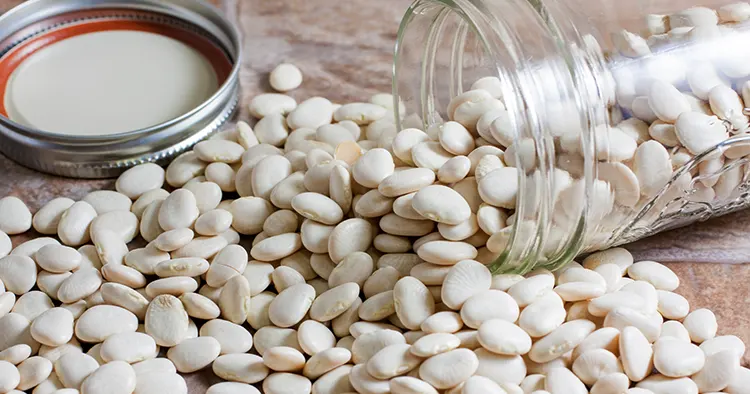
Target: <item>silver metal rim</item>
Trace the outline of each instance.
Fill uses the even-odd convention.
[[[149,128],[111,136],[93,137],[80,137],[54,134],[28,128],[0,115],[0,152],[22,165],[44,172],[68,177],[83,178],[105,178],[115,176],[131,166],[147,162],[163,162],[188,149],[194,144],[215,132],[236,110],[239,99],[239,73],[241,54],[240,36],[236,28],[213,6],[200,0],[42,0],[32,0],[18,6],[0,17],[0,33],[0,40],[4,40],[21,29],[60,15],[85,9],[122,9],[147,11],[195,28],[194,31],[213,41],[225,51],[234,65],[227,79],[214,95],[192,111],[177,118]],[[0,55],[22,42],[59,25],[41,27],[13,42],[9,47],[0,48]]]

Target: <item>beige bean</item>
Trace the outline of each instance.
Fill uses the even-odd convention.
[[[196,280],[190,277],[182,276],[176,276],[174,277],[162,278],[151,282],[147,285],[145,290],[147,295],[151,298],[161,295],[167,294],[177,296],[190,292],[195,292],[198,288],[198,284]]]
[[[454,190],[445,186],[437,185],[433,185],[421,189],[414,197],[412,203],[414,210],[426,218],[442,223],[457,225],[470,218],[471,210],[468,204],[461,195]]]
[[[457,262],[450,270],[444,280],[441,295],[442,301],[448,306],[455,309],[460,309],[464,302],[474,295],[490,288],[492,277],[488,269],[483,265],[477,262],[470,260]],[[425,244],[425,246],[429,245],[430,243]],[[418,250],[422,251],[423,247]]]
[[[715,337],[717,330],[717,325],[716,318],[713,312],[707,309],[697,309],[688,314],[683,321],[692,341],[699,344]]]
[[[218,304],[224,318],[236,324],[242,324],[247,318],[251,297],[250,287],[246,278],[241,275],[236,275],[227,281],[220,296]]]
[[[152,190],[161,188],[165,180],[165,170],[156,164],[152,163],[145,163],[133,167],[124,172],[119,176],[115,185],[116,190],[134,200],[135,200],[145,193]]]
[[[288,63],[282,63],[275,67],[271,72],[269,76],[269,82],[272,88],[277,91],[284,92],[295,89],[301,85],[303,77],[301,71],[295,65]]]
[[[263,383],[263,391],[268,394],[281,394],[289,392],[300,393],[310,393],[312,384],[309,379],[299,375],[283,372],[278,373],[273,373],[266,378]]]
[[[400,320],[407,328],[414,329],[418,329],[425,320],[435,312],[435,303],[433,298],[424,284],[417,279],[410,277],[404,277],[395,284],[393,291],[394,303],[395,311]]]
[[[64,387],[80,389],[81,385],[88,376],[99,368],[99,363],[92,356],[78,352],[72,352],[62,355],[59,359],[54,362],[54,368],[56,375],[59,379],[60,385]]]
[[[334,348],[336,343],[336,339],[333,333],[324,325],[314,320],[308,320],[301,323],[297,335],[298,341],[301,348],[305,353],[311,356],[326,350]]]
[[[533,345],[529,354],[530,359],[535,362],[540,363],[551,361],[565,353],[569,350],[573,349],[585,339],[590,333],[594,331],[595,326],[592,322],[584,320],[577,320],[565,323],[537,342]]]
[[[107,190],[95,190],[84,196],[83,201],[87,202],[96,210],[97,214],[101,215],[108,212],[117,211],[130,211],[132,202],[128,196],[118,192]]]
[[[431,221],[421,218],[418,220],[404,218],[394,214],[387,214],[380,219],[379,224],[380,228],[388,234],[400,236],[423,236],[428,234],[433,231],[435,224]]]
[[[353,121],[359,125],[366,125],[384,117],[387,113],[387,109],[375,104],[365,103],[352,103],[344,105],[335,111],[334,115],[334,119],[338,122],[349,120]]]
[[[704,367],[697,373],[691,377],[698,387],[698,392],[706,392],[718,390],[726,388],[738,373],[740,368],[736,361],[736,356],[732,350],[723,350],[716,353],[706,356]]]
[[[215,374],[223,379],[250,384],[259,382],[266,378],[269,373],[268,369],[263,363],[263,359],[257,355],[241,353],[239,354],[230,354],[219,356],[214,362],[212,368]]]
[[[388,234],[378,234],[373,241],[373,246],[379,251],[386,253],[403,253],[408,252],[411,248],[411,243],[406,237],[396,236]]]
[[[465,156],[455,156],[444,163],[439,169],[437,173],[438,180],[443,183],[447,183],[448,184],[457,182],[463,179],[468,175],[471,168],[471,161]]]
[[[97,216],[97,212],[92,205],[84,201],[80,201],[75,203],[63,213],[58,224],[57,231],[58,236],[63,244],[70,246],[79,246],[90,241],[89,228],[93,219]]]
[[[454,265],[460,261],[474,259],[477,255],[477,251],[475,247],[465,242],[445,241],[432,241],[426,243],[420,247],[417,253],[421,259],[434,264],[443,265]]]
[[[221,201],[222,195],[222,190],[216,183],[205,181],[198,182],[193,182],[186,184],[183,188],[193,193],[196,199],[198,209],[201,214],[217,208]]]
[[[133,268],[123,265],[107,264],[101,270],[103,277],[109,282],[119,283],[132,288],[143,288],[146,284],[146,279],[142,273]]]
[[[461,123],[450,121],[440,126],[438,134],[440,145],[447,151],[455,155],[465,155],[470,153],[475,147],[474,139],[469,131]]]
[[[287,122],[292,129],[298,129],[303,127],[316,128],[325,124],[331,123],[333,115],[333,104],[327,99],[320,97],[314,97],[301,102],[295,109],[290,112],[287,118]]]
[[[457,333],[463,326],[463,322],[458,313],[447,311],[438,312],[426,319],[424,321],[420,327],[421,330],[427,333]]]
[[[439,223],[437,227],[439,232],[445,239],[453,241],[459,241],[466,240],[479,232],[479,228],[476,215],[472,214],[466,221],[456,225],[450,225],[443,223]],[[483,247],[484,242],[482,244]]]
[[[32,350],[30,346],[25,344],[18,344],[9,347],[6,349],[0,352],[0,361],[5,361],[10,363],[14,365],[17,365],[31,356]]]
[[[229,245],[222,249],[213,259],[206,274],[206,283],[211,286],[216,287],[221,287],[230,279],[234,276],[242,274],[245,270],[248,264],[248,253],[244,248],[238,245]]]
[[[269,317],[274,324],[280,327],[289,327],[301,321],[310,308],[315,297],[315,291],[313,287],[304,283],[300,283],[284,290],[274,299],[269,307]]]
[[[332,260],[336,263],[340,262],[348,255],[352,253],[367,250],[371,244],[374,236],[373,231],[373,227],[368,221],[363,219],[353,218],[344,221],[338,224],[334,229],[329,238],[328,245],[329,254]]]
[[[177,228],[162,233],[153,240],[153,246],[160,250],[166,252],[172,252],[185,246],[194,239],[194,232],[188,228]]]
[[[564,393],[579,394],[586,393],[587,391],[586,387],[580,379],[569,370],[565,368],[555,368],[550,370],[545,379],[545,390],[551,394],[560,394]]]
[[[677,321],[667,321],[662,324],[661,334],[660,332],[660,338],[667,337],[671,337],[679,339],[687,342],[691,342],[689,334],[684,326],[681,322]]]
[[[166,173],[166,180],[168,184],[174,187],[181,187],[191,179],[202,174],[207,165],[207,163],[199,159],[197,153],[190,151],[182,154],[173,160],[167,168]]]
[[[56,234],[58,225],[64,212],[76,202],[68,198],[60,197],[49,201],[33,215],[32,224],[35,230],[41,234],[52,235]]]
[[[282,146],[286,140],[289,133],[287,123],[283,115],[277,113],[273,114],[270,114],[264,117],[256,123],[254,131],[257,138],[260,143],[269,144],[275,146]]]
[[[35,356],[25,360],[16,366],[20,377],[20,381],[16,387],[17,390],[28,390],[35,387],[50,376],[53,367],[51,362],[47,359],[39,356]]]
[[[138,332],[125,332],[113,335],[107,338],[102,344],[100,351],[100,357],[107,362],[118,360],[127,362],[131,364],[156,357],[158,353],[158,349],[153,338],[146,334]]]
[[[139,319],[144,320],[149,301],[143,295],[129,287],[118,283],[104,283],[101,288],[102,297],[106,303],[124,308],[136,315]]]
[[[511,286],[525,279],[523,276],[515,274],[501,274],[499,275],[493,275],[492,281],[491,288],[497,290],[503,291],[507,291]]]
[[[188,330],[189,320],[188,316],[182,304],[179,299],[171,295],[163,294],[155,297],[150,303],[145,316],[145,332],[153,337],[158,345],[171,347],[176,345],[186,338]]]
[[[221,348],[220,344],[215,338],[208,336],[187,339],[168,350],[167,356],[174,364],[177,370],[182,373],[189,373],[197,371],[209,365],[219,356]]]
[[[161,262],[170,259],[169,253],[161,251],[153,246],[152,245],[145,248],[131,250],[128,254],[125,255],[124,264],[137,270],[145,275],[150,275],[154,274],[154,270],[156,265]],[[98,256],[96,258],[98,262]]]
[[[243,197],[234,201],[230,207],[233,218],[232,227],[241,234],[249,235],[253,235],[262,231],[262,227],[265,220],[274,210],[273,206],[266,200],[256,197]]]
[[[359,287],[356,283],[348,282],[332,288],[316,298],[311,307],[310,312],[310,317],[318,321],[324,322],[332,320],[349,309],[358,297],[359,293]]]
[[[292,199],[292,206],[297,213],[309,219],[318,221],[325,224],[334,225],[341,221],[343,217],[343,212],[336,202],[321,194],[307,192],[299,194]]]
[[[705,363],[705,355],[697,346],[672,337],[660,338],[654,345],[654,367],[663,375],[676,378],[689,376],[701,370]]]
[[[207,322],[201,327],[199,335],[202,337],[209,336],[213,337],[219,341],[221,349],[221,354],[245,353],[253,346],[253,336],[243,327],[222,319],[215,319]]]
[[[31,291],[20,296],[16,301],[11,311],[12,312],[22,315],[31,321],[35,320],[40,315],[46,311],[53,308],[55,306],[49,296],[42,292],[38,291]]]
[[[119,361],[115,361],[110,363],[105,364],[95,371],[84,380],[81,386],[81,391],[88,393],[108,393],[117,394],[134,392],[136,384],[136,376],[131,366],[125,362]]]
[[[429,141],[429,136],[421,130],[413,128],[408,128],[397,133],[392,143],[394,155],[407,164],[413,164],[412,157],[412,150],[417,144]]]
[[[163,231],[159,223],[158,218],[161,207],[163,204],[163,200],[155,200],[148,205],[144,211],[139,226],[140,234],[148,243],[156,239]]]
[[[395,313],[395,303],[393,293],[393,291],[387,291],[375,295],[364,302],[359,308],[358,312],[361,319],[367,321],[376,321],[381,320]]]
[[[60,245],[51,244],[42,247],[34,255],[34,259],[41,268],[52,273],[62,273],[76,269],[81,264],[82,258],[81,254],[76,250],[72,248]]]
[[[32,321],[30,334],[35,340],[47,346],[60,346],[70,341],[73,335],[74,318],[71,312],[62,308],[51,308],[40,314]]]
[[[587,351],[598,349],[604,349],[614,354],[618,354],[620,351],[618,346],[620,334],[619,330],[611,327],[605,327],[595,331],[583,340],[579,346],[574,351],[572,357],[575,359]]]
[[[420,168],[409,168],[394,173],[383,179],[378,188],[382,195],[389,197],[396,197],[413,192],[417,191],[422,188],[431,185],[435,179],[435,173],[429,170]]]
[[[614,327],[621,330],[627,326],[633,326],[638,328],[648,338],[649,342],[655,342],[658,338],[660,333],[662,322],[661,316],[656,313],[658,320],[654,320],[651,316],[626,307],[618,307],[608,313],[604,323],[604,327]]]
[[[366,365],[369,376],[379,379],[389,379],[406,373],[417,367],[422,362],[422,358],[415,355],[410,352],[411,345],[405,344],[394,344],[386,347],[380,350],[369,359]]]
[[[659,393],[677,392],[692,393],[697,393],[698,391],[696,384],[690,378],[669,378],[659,374],[655,374],[650,376],[638,383],[637,387],[641,389],[650,390],[650,392]]]
[[[99,271],[94,268],[83,268],[75,272],[61,283],[57,293],[57,299],[65,303],[72,303],[89,296],[98,290],[102,283],[102,277]]]
[[[302,247],[301,235],[297,233],[286,233],[267,238],[253,246],[250,253],[253,258],[260,261],[272,261],[279,260],[294,253]]]
[[[460,315],[465,324],[469,327],[477,329],[486,321],[493,319],[502,319],[511,322],[515,322],[519,316],[519,309],[515,301],[507,294],[501,291],[495,290],[485,290],[474,294],[464,302],[460,309]],[[527,328],[522,326],[525,330]]]
[[[428,359],[419,367],[419,376],[434,387],[440,389],[446,389],[457,385],[467,380],[477,371],[479,364],[478,358],[471,350],[465,349],[458,349],[437,355]]]
[[[205,259],[199,258],[177,258],[179,259],[174,259],[163,261],[156,265],[155,270],[156,275],[163,278],[165,277],[184,276],[193,277],[202,275],[208,271],[209,267],[209,263]]]
[[[135,214],[139,221],[143,216],[145,210],[152,202],[157,201],[162,201],[169,196],[169,192],[163,189],[154,189],[143,194],[135,201],[131,207],[131,212]]]
[[[684,112],[677,120],[675,124],[677,136],[683,146],[684,146],[693,154],[698,154],[726,139],[728,135],[725,127],[717,117],[706,115],[696,112]]]
[[[411,150],[411,158],[416,167],[429,169],[433,171],[438,171],[449,160],[454,156],[442,147],[438,141],[425,141],[424,142],[420,142],[413,146]]]
[[[252,297],[249,306],[247,313],[247,323],[256,330],[272,324],[269,317],[268,312],[269,307],[276,295],[269,292],[263,292]]]
[[[347,336],[350,332],[350,326],[359,320],[358,311],[362,303],[361,299],[357,297],[349,308],[341,314],[332,320],[331,326],[335,334],[340,337]]]
[[[159,211],[159,223],[163,230],[171,230],[181,228],[190,228],[198,217],[199,212],[195,195],[191,191],[184,189],[178,189],[170,194],[164,201]]]
[[[290,210],[279,210],[269,216],[264,223],[263,228],[264,232],[270,236],[273,236],[296,231],[299,225],[298,217],[296,213]]]
[[[296,108],[297,104],[295,100],[291,97],[283,94],[273,93],[268,93],[255,96],[251,101],[249,106],[250,112],[255,118],[262,118],[271,114],[287,114]]]
[[[236,174],[231,165],[221,162],[213,162],[206,167],[205,172],[206,181],[217,184],[223,192],[236,192]]]
[[[632,381],[640,381],[650,374],[653,367],[653,350],[647,338],[636,327],[627,327],[622,330],[620,337],[619,346],[620,356],[624,371]]]
[[[478,331],[478,339],[482,347],[494,353],[509,355],[522,355],[528,353],[531,348],[531,337],[519,327],[512,323],[502,319],[492,319],[483,322]]]

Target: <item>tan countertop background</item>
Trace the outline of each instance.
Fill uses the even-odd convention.
[[[240,23],[244,38],[244,67],[241,74],[244,104],[256,94],[268,91],[267,72],[281,61],[296,63],[306,76],[302,87],[291,94],[299,99],[320,94],[336,101],[365,100],[374,93],[390,91],[392,52],[400,19],[410,0],[353,0],[341,2],[326,0],[214,0]],[[750,265],[742,264],[750,261],[750,210],[729,215],[655,236],[627,246],[639,259],[651,259],[667,263],[680,277],[682,284],[677,292],[687,297],[693,309],[706,307],[714,311],[718,317],[720,334],[735,334],[750,344]],[[92,190],[113,187],[113,180],[86,181],[60,178],[38,173],[20,166],[0,155],[0,196],[13,195],[20,197],[35,211],[53,197],[62,196],[79,199]],[[188,377],[191,394],[203,393],[208,386],[218,380],[209,370]],[[15,0],[0,0],[0,11],[4,11],[21,1]],[[239,118],[248,117],[244,105]],[[750,357],[745,355],[744,364],[750,364]],[[20,243],[23,237],[15,237],[14,243]]]

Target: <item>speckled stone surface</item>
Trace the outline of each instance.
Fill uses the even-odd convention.
[[[306,79],[301,88],[290,94],[299,99],[320,95],[339,101],[366,100],[372,93],[390,90],[392,53],[399,21],[408,4],[409,0],[352,0],[344,2],[334,2],[327,0],[215,0],[240,25],[244,36],[244,66],[241,76],[244,103],[254,95],[268,90],[267,72],[281,61],[296,63],[303,71]],[[750,261],[750,210],[733,214],[655,236],[627,246],[638,258],[667,262],[683,281],[678,292],[689,299],[692,309],[706,307],[716,312],[721,334],[736,334],[750,344],[750,265],[742,264]],[[112,188],[112,180],[87,181],[67,179],[44,175],[22,167],[0,156],[0,196],[13,195],[20,197],[34,210],[55,196],[65,196],[75,199],[80,198],[93,189]],[[209,370],[188,376],[191,394],[204,393],[207,387],[218,380]],[[0,9],[5,10],[19,1],[0,0]],[[245,105],[238,118],[248,118]],[[15,237],[15,244],[26,237]],[[743,364],[748,365],[750,357],[746,356]]]

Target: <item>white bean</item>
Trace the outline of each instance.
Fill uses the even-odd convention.
[[[688,314],[683,321],[692,341],[699,344],[715,337],[717,330],[717,325],[716,318],[713,312],[707,309],[697,309]]]
[[[36,265],[31,258],[24,256],[11,254],[0,259],[0,279],[4,284],[6,290],[17,295],[21,295],[29,291],[33,287],[36,280]]]
[[[446,389],[457,385],[467,380],[477,371],[479,364],[477,357],[471,350],[465,349],[456,349],[430,358],[421,365],[419,371],[420,377],[430,384],[434,387],[440,389]]]
[[[479,328],[478,333],[478,339],[482,347],[494,353],[509,355],[522,355],[527,353],[531,348],[531,339],[529,335],[519,327],[512,323],[502,319],[493,319],[485,321]]]
[[[5,361],[0,361],[0,390],[6,393],[10,392],[16,388],[20,382],[20,375],[18,369],[14,365],[9,363]]]
[[[81,391],[86,393],[97,394],[111,393],[112,394],[125,394],[133,392],[136,386],[136,376],[132,367],[128,364],[122,361],[113,361],[102,366],[93,372],[84,380],[81,386]]]
[[[272,88],[278,91],[283,92],[289,91],[295,89],[301,85],[303,77],[301,72],[297,66],[289,63],[282,63],[275,67],[271,72],[269,76],[269,82]]]
[[[62,308],[53,308],[47,310],[32,320],[31,331],[31,336],[37,341],[48,346],[60,346],[70,341],[73,336],[74,318],[71,312]]]
[[[181,302],[175,296],[164,294],[155,297],[150,303],[145,316],[145,331],[155,339],[157,344],[161,346],[175,346],[187,337],[189,319]]]
[[[107,362],[119,360],[127,362],[131,364],[145,360],[155,358],[158,354],[158,348],[153,338],[146,334],[138,332],[122,332],[109,337],[103,342],[99,351],[101,359]]]
[[[550,361],[561,356],[568,351],[573,349],[585,339],[595,328],[594,323],[586,320],[577,320],[565,323],[535,343],[531,348],[529,353],[529,357],[533,362],[542,363]]]
[[[423,141],[412,146],[411,151],[411,160],[417,167],[429,169],[437,172],[445,163],[453,157],[453,155],[442,147],[439,142],[433,141]]]

